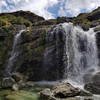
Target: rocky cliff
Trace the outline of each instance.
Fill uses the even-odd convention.
[[[63,75],[64,68],[65,64],[66,57],[64,53],[65,45],[65,36],[62,29],[61,30],[60,28],[58,33],[56,32],[57,30],[56,25],[62,23],[67,22],[71,22],[82,27],[85,31],[92,27],[96,27],[95,30],[97,33],[96,38],[97,36],[97,40],[98,52],[100,49],[100,42],[99,44],[100,38],[100,13],[100,8],[99,8],[90,13],[81,14],[75,18],[59,17],[56,19],[45,20],[45,19],[30,12],[20,11],[12,13],[4,13],[0,14],[0,77],[5,76],[5,70],[8,63],[8,61],[9,57],[10,59],[13,42],[14,37],[20,30],[24,29],[26,30],[23,35],[22,33],[21,40],[21,42],[17,47],[20,52],[20,53],[14,64],[12,71],[13,72],[17,72],[21,73],[25,76],[26,76],[28,80],[40,81],[41,80],[53,80],[62,79]],[[53,34],[51,33],[52,29],[54,31]],[[100,51],[98,55],[100,59]]]

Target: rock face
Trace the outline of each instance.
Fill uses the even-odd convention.
[[[40,99],[45,100],[58,100],[62,99],[63,100],[64,99],[65,100],[69,99],[67,100],[77,100],[79,99],[74,96],[92,96],[92,94],[91,93],[84,90],[79,89],[72,86],[71,84],[67,83],[59,83],[55,85],[54,85],[52,89],[51,90],[47,88],[48,89],[44,89],[44,90],[40,92]]]
[[[63,27],[59,25],[57,26],[52,28],[48,30],[46,35],[46,39],[48,46],[49,47],[46,47],[44,56],[44,60],[43,64],[44,68],[43,67],[45,75],[43,75],[48,77],[46,78],[48,80],[53,80],[51,79],[55,80],[62,79],[64,75],[63,71],[64,72],[66,57],[65,50],[65,46],[66,36],[62,28]],[[51,76],[49,77],[47,76]]]
[[[55,97],[62,98],[72,97],[77,96],[80,94],[80,90],[78,88],[74,88],[71,84],[67,83],[60,83],[62,84],[58,84],[53,87],[52,91]]]
[[[5,78],[2,79],[4,80],[2,80],[0,85],[2,89],[3,88],[13,88],[11,87],[15,84],[15,80],[13,78],[9,77]]]
[[[62,79],[64,75],[64,70],[66,63],[67,60],[65,52],[65,35],[60,25],[57,25],[58,24],[66,22],[71,22],[75,24],[75,25],[79,25],[83,27],[83,29],[87,31],[90,27],[94,27],[98,25],[100,25],[99,14],[100,14],[99,7],[98,9],[88,14],[81,14],[78,16],[74,18],[58,17],[60,18],[55,19],[47,20],[30,12],[20,11],[12,13],[0,14],[0,22],[4,24],[0,24],[0,78],[2,78],[4,76],[6,67],[9,59],[11,55],[11,53],[13,42],[14,37],[20,30],[24,29],[28,30],[22,35],[21,39],[22,38],[20,45],[19,44],[16,48],[20,49],[20,53],[16,62],[13,67],[13,72],[16,72],[21,73],[22,76],[26,76],[27,78],[27,80],[37,81],[46,80],[50,80],[48,81]],[[100,29],[96,29],[97,33],[96,35],[97,39],[98,51],[99,59],[100,57],[100,42],[99,44],[100,38]],[[56,28],[59,26],[59,30]],[[17,79],[20,76],[16,76]]]
[[[100,72],[96,73],[92,78],[92,82],[85,85],[85,89],[95,94],[100,94]]]

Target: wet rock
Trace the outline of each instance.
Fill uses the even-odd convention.
[[[5,78],[3,78],[1,82],[1,87],[4,88],[10,88],[15,84],[15,80],[13,78],[9,77]]]
[[[19,90],[19,85],[17,84],[15,84],[12,86],[12,90],[17,91]]]
[[[100,85],[96,85],[93,83],[89,83],[85,85],[84,88],[94,94],[100,94]]]
[[[88,31],[90,27],[90,25],[88,24],[82,24],[80,25],[84,31]]]
[[[26,77],[20,73],[17,72],[12,74],[12,78],[15,79],[16,82],[22,81],[26,80]]]
[[[54,96],[53,98],[53,94],[50,89],[46,88],[48,89],[44,89],[44,90],[40,92],[40,96],[41,100],[57,100]]]
[[[74,88],[71,84],[67,83],[60,83],[56,85],[55,85],[52,90],[54,96],[59,98],[63,98],[72,97],[80,95],[80,90],[78,88]]]
[[[92,81],[95,85],[100,85],[100,72],[98,72],[93,76]]]
[[[97,72],[97,73],[93,75],[92,80],[92,82],[91,83],[87,83],[84,88],[89,91],[93,93],[94,94],[100,94],[100,72]]]
[[[85,90],[80,90],[81,92],[80,91],[80,96],[92,96],[94,95],[90,92]]]
[[[84,100],[95,100],[92,98],[84,98]]]
[[[99,25],[95,27],[94,30],[96,32],[100,31],[100,25]]]

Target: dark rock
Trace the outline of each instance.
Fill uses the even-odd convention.
[[[99,32],[100,30],[100,25],[99,25],[95,27],[94,30],[95,32]]]
[[[71,84],[67,83],[60,83],[56,85],[52,88],[53,95],[56,97],[61,98],[65,98],[70,97],[79,96],[80,94],[80,90],[78,88],[74,88]]]
[[[57,24],[68,22],[71,22],[71,18],[63,17],[58,17],[57,20]]]
[[[13,15],[17,17],[22,17],[32,22],[36,22],[39,21],[44,20],[44,18],[34,14],[29,11],[21,11],[23,10],[11,13],[5,13],[8,14],[9,14]],[[2,16],[6,14],[4,13],[1,13],[0,16]]]
[[[90,98],[86,98],[83,100],[95,100],[91,98]]]
[[[94,75],[92,79],[92,83],[93,81],[94,85],[100,85],[100,72],[98,72],[95,74]]]
[[[14,79],[10,77],[6,77],[8,78],[3,78],[1,82],[1,88],[12,88],[12,86],[16,83]]]
[[[65,65],[66,61],[66,57],[67,59],[65,52],[65,46],[66,36],[64,31],[61,25],[57,25],[56,27],[53,27],[47,31],[46,35],[47,37],[46,36],[46,41],[48,45],[48,47],[46,47],[44,57],[44,63],[43,61],[44,69],[43,67],[44,71],[45,76],[44,74],[45,77],[46,75],[46,80],[53,80],[51,79],[56,80],[58,80],[63,78],[64,74],[63,72],[64,72]],[[44,67],[47,66],[49,67]],[[48,77],[49,76],[51,77]]]
[[[99,9],[94,10],[87,18],[90,22],[91,21],[100,19],[100,7],[97,8]]]
[[[96,85],[93,83],[89,83],[85,85],[84,88],[94,94],[100,94],[100,85]]]
[[[93,93],[94,94],[100,94],[100,72],[98,72],[94,74],[92,78],[92,83],[87,83],[84,88],[89,91]]]
[[[88,31],[90,27],[90,25],[88,24],[82,24],[80,25],[84,31]]]
[[[93,96],[93,94],[88,91],[84,90],[80,90],[80,96]]]
[[[27,80],[27,77],[26,77],[20,73],[16,72],[18,73],[12,73],[12,78],[15,79],[16,82],[25,81]]]

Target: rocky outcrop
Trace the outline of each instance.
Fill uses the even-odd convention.
[[[93,93],[94,94],[100,94],[100,72],[98,72],[94,75],[93,75],[91,83],[86,84],[84,88],[89,91]]]
[[[71,84],[67,83],[61,83],[56,85],[55,85],[52,90],[54,96],[60,98],[64,98],[78,96],[80,94],[80,90],[78,88],[74,88]]]
[[[73,87],[71,84],[67,83],[59,83],[55,85],[54,85],[52,89],[51,90],[47,88],[48,89],[44,89],[44,90],[40,92],[40,99],[45,100],[56,100],[63,99],[61,100],[65,99],[68,100],[66,99],[70,100],[70,99],[74,100],[74,99],[77,100],[79,98],[76,99],[75,96],[92,96],[92,94],[91,93],[84,90],[82,90],[78,88]],[[72,98],[73,97],[75,98]]]
[[[87,31],[90,27],[94,27],[100,24],[99,17],[98,13],[99,14],[100,13],[99,8],[98,9],[88,14],[81,14],[77,17],[73,18],[59,17],[57,19],[43,20],[45,19],[41,17],[34,14],[30,12],[23,11],[19,11],[12,13],[0,14],[0,19],[2,19],[4,23],[6,19],[6,21],[7,23],[0,26],[0,77],[1,77],[5,74],[4,71],[7,65],[8,59],[10,58],[13,42],[14,35],[18,33],[21,29],[25,29],[27,30],[22,36],[21,44],[16,47],[20,50],[20,54],[18,57],[18,59],[14,65],[14,67],[13,72],[17,72],[22,74],[22,75],[27,77],[27,80],[39,81],[42,80],[55,80],[62,79],[64,75],[64,69],[66,64],[66,60],[67,58],[65,52],[65,40],[66,38],[64,33],[62,29],[61,30],[61,25],[56,25],[58,24],[66,22],[71,22],[75,24],[75,25],[79,25],[84,28],[83,29]],[[99,36],[99,30],[98,33],[96,34],[97,40],[98,50],[99,52]],[[89,17],[87,16],[91,16],[91,19],[93,14],[93,20],[91,21]],[[94,18],[95,17],[97,12],[98,18]],[[98,28],[96,31],[100,29]],[[59,29],[57,28],[58,26],[59,28]],[[100,57],[100,52],[99,55]],[[5,16],[5,20],[4,18]]]
[[[0,87],[4,89],[5,88],[12,88],[12,86],[16,83],[14,79],[10,77],[6,77],[8,78],[3,78],[0,82]]]
[[[39,16],[35,14],[30,12],[31,11],[16,11],[18,12],[8,13],[1,13],[0,16],[3,16],[8,14],[13,15],[17,17],[23,17],[23,18],[28,20],[32,22],[33,24],[35,22],[44,20],[44,18]]]

